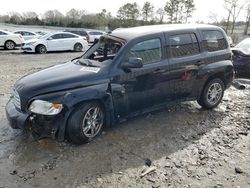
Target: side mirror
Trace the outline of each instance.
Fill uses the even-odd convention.
[[[52,39],[54,38],[51,37],[47,38],[47,40],[54,40]]]
[[[138,68],[142,68],[143,66],[142,59],[140,58],[130,58],[129,61],[122,64],[122,68],[125,69]]]

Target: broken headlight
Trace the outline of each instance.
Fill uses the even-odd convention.
[[[39,100],[34,100],[29,107],[29,110],[34,113],[44,115],[56,115],[60,113],[63,107],[63,105],[61,104],[55,104],[47,101]]]

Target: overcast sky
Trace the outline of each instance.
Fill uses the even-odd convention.
[[[111,12],[113,16],[116,16],[117,10],[124,4],[130,2],[130,3],[134,2],[138,3],[141,8],[144,2],[148,0],[65,0],[67,1],[61,0],[2,0],[0,8],[0,15],[5,14],[12,11],[18,12],[20,13],[30,11],[34,11],[39,14],[43,13],[47,10],[57,9],[63,13],[65,13],[72,8],[79,9],[83,9],[90,13],[99,13],[103,8]],[[218,14],[219,19],[220,18],[226,17],[223,5],[224,0],[194,0],[196,6],[196,10],[193,15],[192,22],[199,21],[203,21],[208,22],[209,20],[208,16],[210,11],[211,12]],[[155,7],[155,9],[164,8],[166,0],[149,0]],[[240,19],[244,20],[245,11],[243,9]]]

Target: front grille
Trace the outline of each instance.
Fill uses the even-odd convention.
[[[13,100],[14,104],[17,109],[21,109],[21,102],[20,97],[17,91],[14,89],[13,92]]]

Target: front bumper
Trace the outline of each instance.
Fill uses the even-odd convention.
[[[6,113],[10,126],[14,129],[30,130],[34,138],[38,139],[46,137],[50,137],[55,138],[57,132],[59,128],[64,122],[64,116],[63,114],[59,114],[54,116],[46,116],[35,114],[31,114],[20,112],[14,105],[12,97],[7,104],[5,108]]]
[[[23,113],[17,110],[14,105],[13,100],[14,99],[10,99],[7,104],[5,108],[7,118],[11,127],[14,129],[25,129],[26,126],[28,121],[29,115],[30,114]]]
[[[23,51],[28,52],[35,52],[35,47],[31,45],[22,45],[21,48]]]

